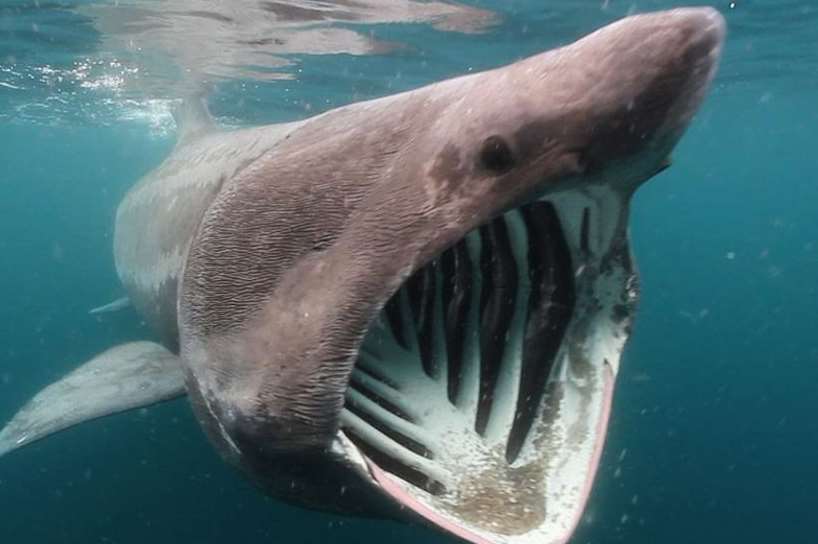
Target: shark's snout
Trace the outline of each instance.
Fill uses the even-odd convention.
[[[667,155],[684,132],[701,103],[716,71],[725,34],[725,22],[719,12],[711,8],[685,8],[672,11],[634,16],[605,27],[565,49],[555,64],[557,70],[565,71],[567,60],[586,59],[583,63],[575,62],[563,80],[562,105],[566,136],[581,153],[581,162],[587,175],[606,170],[641,182],[666,161]]]
[[[678,89],[677,108],[679,119],[675,120],[677,125],[687,124],[700,105],[717,69],[726,32],[726,24],[723,16],[715,9],[708,7],[688,8],[671,11],[671,21],[677,17],[674,27],[679,36],[676,40],[670,40],[663,53],[665,70],[671,72],[678,72],[687,77],[683,87]]]
[[[726,34],[726,23],[724,18],[719,11],[711,7],[701,7],[697,8],[684,8],[675,10],[679,17],[687,19],[692,30],[693,37],[691,39],[691,43],[704,48],[712,54],[717,54],[721,47]]]

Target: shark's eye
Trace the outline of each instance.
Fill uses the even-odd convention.
[[[501,136],[493,135],[485,139],[482,145],[479,155],[479,160],[482,167],[491,172],[497,174],[501,174],[506,172],[514,166],[514,157],[512,152],[506,141]]]

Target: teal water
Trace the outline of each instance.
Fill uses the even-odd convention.
[[[706,104],[676,152],[674,166],[639,190],[633,207],[632,237],[644,287],[635,331],[622,364],[607,447],[586,515],[574,543],[818,542],[818,326],[818,1],[760,1],[712,2],[727,18],[730,32],[721,71]],[[364,36],[380,45],[307,46],[245,61],[246,49],[224,59],[210,49],[198,55],[137,24],[113,24],[164,3],[128,1],[112,12],[105,1],[3,2],[0,6],[0,418],[4,420],[37,391],[92,355],[118,342],[149,337],[149,331],[131,311],[95,318],[87,310],[121,296],[110,250],[115,206],[131,184],[165,157],[175,141],[168,101],[186,92],[185,66],[215,76],[210,105],[222,123],[240,126],[298,118],[352,101],[396,92],[457,74],[503,64],[572,39],[626,13],[673,7],[681,2],[530,1],[469,3],[486,11],[459,16],[471,24],[448,31],[434,20],[342,22],[335,26]],[[267,499],[218,459],[194,421],[185,400],[82,425],[0,459],[0,542],[30,543],[450,542],[432,531],[385,522],[361,521],[303,511]],[[214,38],[211,32],[193,26],[181,44]],[[274,58],[290,64],[264,71],[246,68]]]

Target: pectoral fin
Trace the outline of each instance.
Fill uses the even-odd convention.
[[[20,447],[77,424],[115,413],[146,406],[184,394],[184,378],[179,358],[157,343],[143,341],[119,345],[98,355],[61,379],[42,390],[23,407],[0,432],[0,456]]]

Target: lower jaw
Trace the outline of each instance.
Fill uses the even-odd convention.
[[[532,203],[511,211],[476,230],[412,276],[390,300],[368,332],[351,378],[339,434],[344,455],[365,460],[361,472],[397,503],[439,527],[472,542],[557,542],[572,530],[587,496],[603,441],[614,378],[636,296],[622,221],[626,202],[570,194]],[[599,231],[615,225],[622,240]]]

